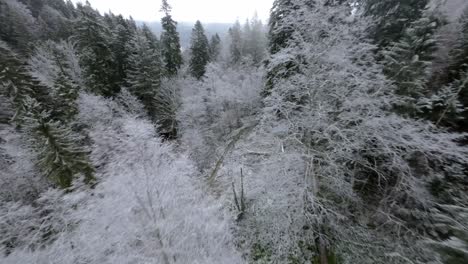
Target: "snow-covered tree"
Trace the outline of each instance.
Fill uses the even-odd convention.
[[[37,38],[38,32],[38,25],[36,20],[32,15],[30,10],[22,2],[15,0],[2,0],[0,3],[0,36],[1,40],[6,42],[17,50],[22,52],[26,52],[30,51],[30,42]]]
[[[221,51],[221,39],[217,33],[216,34],[212,36],[209,44],[210,60],[211,61],[217,61],[220,55]]]
[[[400,107],[404,107],[402,113],[414,115],[414,100],[422,97],[429,92],[426,85],[429,79],[431,66],[437,46],[435,40],[435,33],[440,23],[437,18],[427,12],[418,20],[412,23],[405,31],[398,42],[392,43],[382,52],[385,66],[384,71],[387,76],[396,84],[397,88],[396,93],[407,98]]]
[[[177,75],[181,66],[183,63],[181,52],[179,33],[177,31],[177,22],[172,19],[171,13],[171,6],[169,5],[167,0],[163,0],[161,10],[164,14],[164,16],[161,20],[163,31],[161,35],[161,44],[162,54],[166,77],[167,76],[169,77]]]
[[[34,100],[29,98],[27,101],[27,112],[23,117],[25,126],[25,130],[29,133],[33,142],[33,148],[38,152],[38,165],[41,169],[43,174],[55,184],[62,188],[67,188],[71,186],[75,178],[83,177],[88,184],[94,182],[94,169],[88,159],[87,152],[78,145],[80,141],[79,137],[73,134],[71,130],[57,121],[52,120],[49,113],[41,108],[44,108]]]
[[[191,57],[189,65],[192,76],[200,80],[204,75],[206,71],[206,66],[210,59],[209,47],[209,43],[207,38],[203,27],[200,21],[197,21],[192,31],[191,42],[191,48],[190,46],[191,53]]]
[[[99,13],[96,11],[87,3],[86,5],[78,5],[79,16],[75,25],[75,32],[74,36],[79,45],[81,62],[83,68],[86,76],[86,84],[88,89],[94,93],[106,96],[112,96],[118,93],[120,89],[119,85],[116,79],[116,70],[114,66],[115,62],[110,46],[110,31],[105,25]]]
[[[235,64],[239,63],[242,57],[242,36],[241,27],[239,21],[235,21],[237,22],[229,29],[230,43],[230,57],[231,63]]]
[[[407,27],[409,27],[411,23],[421,18],[424,9],[426,8],[430,1],[428,0],[364,0],[364,13],[369,16],[373,17],[377,22],[371,26],[371,36],[376,44],[381,48],[386,46],[394,42],[398,42],[403,35]]]

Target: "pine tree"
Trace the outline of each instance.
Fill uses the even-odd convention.
[[[459,26],[459,35],[454,48],[450,53],[451,61],[448,69],[447,70],[447,81],[450,82],[454,81],[460,78],[462,74],[468,70],[468,7],[466,7],[463,13],[458,22]]]
[[[468,89],[468,74],[465,73],[462,80],[457,80],[441,89],[436,93],[427,98],[425,97],[418,100],[417,105],[420,116],[432,121],[437,125],[441,125],[455,127],[466,121],[467,116],[466,113],[468,109],[459,101],[461,99]]]
[[[15,110],[14,120],[19,121],[21,117],[26,111],[25,104],[26,98],[31,97],[35,98],[45,105],[52,105],[52,101],[48,93],[48,89],[42,85],[39,81],[31,76],[27,70],[25,64],[21,60],[4,42],[0,41],[0,61],[3,61],[0,65],[0,84],[2,88],[1,93],[10,98],[14,106]]]
[[[368,16],[373,17],[377,22],[371,29],[371,37],[380,48],[384,48],[392,43],[397,42],[402,38],[405,32],[406,28],[410,26],[415,21],[421,18],[423,14],[423,10],[427,7],[429,0],[364,0],[364,13]]]
[[[162,71],[160,54],[159,50],[155,48],[153,40],[147,38],[142,30],[137,32],[137,33],[130,42],[128,49],[134,51],[129,57],[129,68],[127,72],[127,82],[129,86],[129,91],[137,97],[144,105],[152,120],[157,121],[155,96],[160,88]]]
[[[275,0],[272,7],[270,16],[269,25],[269,48],[270,54],[275,54],[283,48],[287,47],[288,43],[291,38],[294,31],[294,27],[291,22],[286,20],[291,12],[300,8],[300,5],[296,1],[290,0]],[[315,1],[310,1],[313,6]]]
[[[79,88],[62,70],[55,81],[53,89],[54,91],[54,107],[51,112],[51,116],[55,119],[60,121],[64,124],[69,123],[78,113],[78,107],[76,101],[79,95]]]
[[[0,39],[8,44],[17,51],[23,53],[27,53],[31,51],[30,46],[31,42],[38,38],[38,30],[39,29],[37,21],[33,16],[27,6],[22,3],[15,1],[0,1]]]
[[[210,57],[209,50],[209,45],[208,40],[205,34],[204,29],[200,21],[197,21],[192,31],[191,44],[191,48],[190,71],[192,76],[200,80],[204,75],[206,71],[206,66],[209,61]]]
[[[237,22],[229,29],[230,41],[231,39],[230,48],[230,55],[231,61],[234,65],[240,62],[242,58],[242,42],[243,44],[241,27],[239,21],[235,21]]]
[[[213,35],[210,41],[209,47],[210,53],[210,60],[213,61],[217,61],[221,51],[221,40],[218,34],[214,34],[216,35]]]
[[[110,44],[111,49],[114,55],[115,66],[116,81],[119,86],[123,86],[126,84],[124,83],[126,76],[126,70],[128,67],[128,58],[131,52],[128,49],[128,44],[133,36],[136,32],[132,30],[132,28],[123,17],[120,15],[114,18],[115,22],[115,26],[112,30],[112,40]]]
[[[420,98],[424,96],[429,92],[426,87],[430,72],[431,63],[434,57],[434,53],[437,49],[435,38],[435,32],[440,24],[438,19],[426,13],[422,18],[412,23],[404,32],[400,40],[392,45],[382,52],[384,59],[384,71],[387,76],[394,81],[397,87],[396,93],[409,99],[407,108],[402,111],[414,111],[414,99]],[[415,114],[414,112],[409,114]]]
[[[24,117],[25,128],[32,137],[34,146],[38,153],[38,164],[45,176],[61,188],[67,188],[71,186],[74,179],[80,176],[84,176],[85,183],[92,184],[94,180],[94,169],[89,160],[87,153],[77,144],[81,139],[73,134],[71,130],[57,121],[53,121],[50,117],[50,113],[42,109],[42,107],[36,100],[29,98],[27,101],[27,112]]]
[[[264,26],[262,22],[258,17],[256,12],[251,21],[251,32],[249,36],[248,36],[251,55],[254,64],[259,65],[264,58],[266,54],[265,50],[266,40],[266,35],[264,30]]]
[[[302,8],[304,13],[313,13],[314,8],[317,4],[316,0],[308,1],[280,0],[275,0],[271,11],[269,23],[268,40],[269,53],[272,57],[278,53],[283,51],[285,48],[298,45],[301,41],[296,41],[296,38],[304,34],[304,32],[299,32],[296,23],[300,23],[290,16]],[[271,58],[267,59],[265,63],[267,67],[265,90],[261,92],[263,96],[268,96],[275,83],[281,79],[287,78],[299,72],[302,61],[302,58],[297,57],[293,58],[290,54],[279,60],[272,61]]]
[[[251,50],[252,46],[251,43],[251,39],[250,39],[252,32],[250,21],[249,19],[246,19],[245,23],[241,31],[242,35],[241,40],[242,38],[241,54],[244,56],[250,55],[252,53]]]
[[[173,20],[170,14],[171,8],[167,0],[162,0],[162,7],[161,11],[165,14],[161,21],[163,31],[161,35],[161,46],[162,52],[165,71],[166,76],[170,77],[177,75],[180,68],[183,63],[181,52],[179,33],[177,31],[177,22]]]
[[[79,44],[81,56],[81,61],[87,78],[86,83],[89,89],[97,95],[112,96],[118,93],[120,89],[116,75],[115,63],[110,46],[110,31],[105,25],[98,13],[88,3],[84,6],[78,5],[78,9],[80,14],[75,26],[75,36]]]

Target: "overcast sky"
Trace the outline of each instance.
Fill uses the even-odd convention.
[[[222,22],[233,23],[237,18],[242,21],[253,15],[256,10],[261,19],[265,22],[269,15],[269,11],[274,0],[170,0],[169,2],[173,8],[173,16],[177,21],[192,22],[198,20],[205,22]],[[161,0],[88,0],[92,6],[102,12],[107,12],[110,10],[114,13],[132,17],[137,20],[148,21],[152,21],[159,20],[161,16],[160,9]],[[84,2],[87,0],[71,0],[74,2]]]

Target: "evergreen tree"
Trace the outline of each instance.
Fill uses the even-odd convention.
[[[4,41],[17,51],[24,53],[31,52],[30,45],[33,40],[37,39],[39,26],[36,19],[32,16],[31,11],[27,6],[22,3],[15,1],[0,1],[0,39]]]
[[[454,81],[460,78],[462,74],[468,70],[468,7],[466,7],[463,13],[458,22],[459,26],[458,31],[459,29],[458,35],[459,34],[454,47],[450,54],[451,60],[449,67],[447,70],[447,81],[450,82]]]
[[[71,186],[74,179],[79,176],[84,176],[85,182],[91,184],[94,180],[94,170],[88,158],[87,152],[77,145],[80,140],[72,131],[58,121],[53,121],[48,112],[41,110],[42,106],[33,99],[29,98],[27,101],[27,112],[24,118],[25,127],[28,132],[32,136],[35,149],[38,151],[38,164],[45,176],[61,188],[67,188]]]
[[[127,72],[127,78],[126,82],[128,83],[130,92],[136,96],[144,105],[149,115],[153,121],[157,121],[155,96],[160,88],[162,71],[160,54],[159,50],[155,48],[152,40],[147,38],[143,31],[138,31],[131,41],[129,45],[128,49],[133,51],[129,58],[129,68]]]
[[[364,0],[364,12],[367,16],[371,16],[377,21],[370,31],[371,36],[374,41],[380,48],[384,48],[392,43],[397,42],[402,38],[405,33],[405,29],[411,25],[415,21],[421,18],[423,11],[427,6],[430,0]]]
[[[242,57],[242,42],[243,44],[241,27],[239,21],[235,21],[237,22],[229,29],[230,42],[231,40],[230,47],[230,55],[231,61],[234,65],[240,62]]]
[[[116,76],[115,61],[110,46],[110,31],[105,25],[98,13],[88,3],[84,6],[78,5],[78,9],[80,14],[75,27],[75,34],[80,48],[82,64],[87,78],[86,83],[89,89],[96,94],[107,96],[112,96],[118,93],[120,89]]]
[[[177,22],[173,20],[170,14],[171,8],[167,0],[162,0],[162,7],[161,11],[165,14],[161,21],[163,31],[161,35],[161,46],[162,52],[165,71],[165,74],[169,77],[177,75],[178,72],[183,62],[181,51],[180,41],[179,34],[177,31]]]
[[[209,47],[210,53],[210,60],[213,61],[217,61],[221,51],[221,40],[218,34],[214,34],[216,35],[213,35],[210,41]]]
[[[208,40],[205,34],[204,29],[200,21],[197,21],[192,31],[191,44],[190,72],[195,78],[200,79],[203,77],[206,71],[206,66],[209,61],[210,57],[209,50],[209,45]]]
[[[73,120],[73,119],[78,113],[78,107],[76,101],[79,95],[79,88],[62,70],[55,81],[53,89],[54,91],[54,107],[51,112],[51,116],[55,119],[60,121],[65,124]]]
[[[128,58],[131,52],[128,48],[128,44],[135,33],[136,33],[127,22],[121,15],[114,17],[115,22],[115,26],[112,30],[112,40],[110,44],[111,49],[114,55],[116,81],[119,86],[123,86],[126,84],[124,83],[126,76],[126,70],[128,67]]]
[[[439,20],[428,13],[421,18],[413,23],[407,28],[398,42],[394,43],[383,52],[384,62],[385,66],[384,71],[388,77],[394,81],[397,87],[396,93],[409,99],[407,107],[404,111],[414,111],[414,99],[420,98],[424,96],[429,92],[426,87],[430,72],[430,67],[437,47],[434,35],[439,25]]]
[[[461,100],[465,94],[467,94],[466,90],[468,89],[468,74],[464,73],[463,79],[454,81],[454,82],[444,87],[434,94],[429,97],[421,98],[417,103],[418,110],[421,116],[432,121],[437,125],[441,125],[453,127],[457,127],[466,122],[467,117],[466,113],[468,109],[461,102]]]
[[[272,60],[271,58],[278,53],[284,51],[284,49],[291,46],[297,48],[297,46],[301,40],[295,41],[298,37],[304,34],[304,32],[299,32],[296,24],[300,22],[291,18],[291,14],[302,9],[304,13],[312,13],[317,10],[313,8],[317,5],[316,0],[310,1],[276,0],[275,1],[270,15],[268,35],[268,43],[270,58],[265,63],[267,67],[266,80],[266,84],[265,89],[262,93],[263,96],[268,96],[275,83],[282,79],[287,78],[299,72],[303,59],[300,57],[296,57],[290,54],[288,54],[280,60]]]
[[[269,48],[270,54],[275,54],[282,49],[288,46],[289,41],[291,38],[294,31],[294,25],[291,25],[292,21],[287,21],[288,18],[292,11],[300,8],[300,4],[295,1],[291,0],[275,0],[272,7],[270,16],[269,25]],[[314,1],[310,1],[310,5],[314,5]]]
[[[242,35],[241,40],[242,38],[242,45],[241,52],[242,56],[250,55],[252,46],[251,45],[251,38],[252,31],[250,21],[249,19],[246,19],[245,23],[241,31]]]
[[[39,81],[31,76],[28,72],[25,64],[21,60],[4,42],[0,41],[0,61],[3,61],[0,65],[0,82],[2,89],[1,93],[10,98],[14,106],[15,110],[14,120],[19,121],[21,116],[25,114],[26,111],[25,102],[28,97],[34,97],[42,103],[48,105],[52,105],[51,100],[48,94],[48,89],[42,85]]]
[[[264,26],[262,22],[258,17],[256,12],[251,21],[251,31],[248,37],[248,42],[250,47],[249,49],[254,64],[258,66],[264,58],[266,54],[265,50],[266,40],[266,35],[264,30]]]

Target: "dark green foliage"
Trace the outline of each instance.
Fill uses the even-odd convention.
[[[169,77],[177,75],[177,74],[183,62],[181,51],[179,34],[177,31],[177,22],[173,20],[170,14],[171,8],[167,1],[168,0],[163,0],[162,10],[165,14],[161,21],[163,31],[161,35],[161,46],[165,71],[165,75]]]
[[[270,54],[275,54],[282,49],[288,46],[290,40],[294,31],[294,25],[292,25],[292,21],[287,21],[289,15],[292,11],[300,8],[298,2],[291,0],[275,0],[271,11],[269,23],[269,48]],[[314,1],[309,1],[308,5],[312,6],[315,4]]]
[[[0,93],[8,97],[12,101],[15,111],[14,119],[17,120],[25,113],[25,101],[27,97],[33,97],[44,104],[50,105],[52,100],[47,93],[47,88],[40,84],[40,82],[28,74],[26,66],[21,60],[6,44],[0,41],[0,65],[0,82],[2,89]]]
[[[55,81],[53,89],[54,91],[54,107],[52,110],[51,114],[55,119],[59,120],[63,123],[67,123],[73,120],[78,112],[78,108],[76,104],[77,99],[79,94],[79,87],[63,72],[61,72]]]
[[[447,71],[448,76],[446,81],[450,82],[460,78],[461,74],[468,70],[468,6],[464,11],[464,12],[459,21],[460,25],[459,29],[460,29],[459,35],[456,43],[453,49],[450,54],[451,56],[451,62],[448,70]]]
[[[208,39],[205,34],[204,29],[200,21],[197,21],[193,30],[192,31],[191,44],[191,48],[190,71],[193,77],[200,79],[203,77],[206,71],[206,66],[210,58],[209,47]]]
[[[398,42],[403,36],[406,28],[410,26],[411,23],[421,18],[424,9],[425,9],[429,2],[428,0],[364,0],[364,12],[367,16],[371,16],[377,21],[371,29],[370,34],[375,43],[381,48],[385,47],[394,42]]]
[[[437,48],[434,36],[436,30],[439,24],[437,20],[433,18],[425,16],[411,24],[411,26],[403,33],[400,41],[394,43],[387,49],[383,52],[385,59],[385,73],[396,82],[399,89],[396,93],[403,95],[419,95],[421,89],[427,76],[427,70],[430,66],[433,59],[433,55]]]
[[[397,86],[396,94],[407,98],[403,104],[403,109],[399,109],[407,113],[415,110],[414,100],[424,97],[427,93],[427,89],[426,84],[429,78],[430,71],[430,67],[434,58],[434,53],[437,49],[437,45],[435,39],[435,33],[441,22],[430,14],[426,14],[421,18],[412,23],[405,31],[398,42],[394,42],[382,52],[384,60],[384,72]]]
[[[219,57],[221,49],[221,40],[218,34],[216,34],[212,36],[212,37],[209,44],[210,60],[213,61],[217,61],[218,57]]]
[[[38,153],[38,164],[45,176],[61,188],[67,188],[71,186],[74,179],[82,175],[86,183],[91,184],[94,180],[94,170],[87,156],[87,152],[78,146],[79,138],[70,129],[63,125],[58,121],[53,121],[50,117],[50,113],[41,109],[42,107],[33,99],[27,99],[27,112],[24,117],[25,128],[31,135],[33,139],[33,144]]]
[[[133,51],[129,58],[129,68],[127,72],[127,77],[126,82],[128,83],[130,92],[136,96],[144,105],[150,116],[151,116],[154,121],[156,117],[155,107],[156,108],[155,96],[160,88],[162,71],[161,66],[161,60],[159,50],[155,48],[154,40],[147,38],[143,31],[139,31],[130,42],[128,49]]]
[[[130,92],[134,95],[143,103],[144,107],[152,121],[158,125],[158,133],[169,138],[175,138],[177,134],[177,126],[175,117],[174,100],[176,95],[161,87],[161,79],[163,74],[159,45],[157,38],[147,27],[143,27],[134,37],[130,43],[128,48],[133,51],[129,58],[129,68],[127,72],[127,77],[126,81]]]
[[[242,36],[241,27],[239,21],[236,21],[236,22],[233,27],[229,29],[229,34],[231,39],[230,48],[230,53],[231,61],[234,65],[235,64],[239,63],[242,57]]]
[[[4,41],[17,51],[24,53],[31,52],[30,45],[33,40],[37,38],[38,32],[38,23],[32,15],[30,10],[24,4],[20,3],[8,2],[0,1],[0,39]]]
[[[126,71],[128,68],[128,60],[131,52],[128,48],[128,44],[136,33],[136,29],[131,25],[120,15],[111,17],[114,23],[112,30],[112,36],[110,46],[114,56],[115,74],[115,81],[117,85],[121,86],[125,86]]]
[[[82,65],[85,71],[86,79],[86,83],[89,89],[97,95],[112,96],[116,94],[120,91],[118,71],[115,66],[116,64],[110,45],[111,33],[104,23],[98,12],[93,10],[89,3],[84,6],[78,6],[79,16],[75,26],[75,36],[80,48]]]

